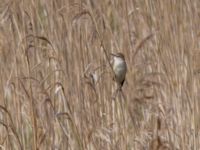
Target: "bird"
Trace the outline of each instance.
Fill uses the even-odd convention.
[[[114,79],[117,83],[119,90],[121,90],[125,80],[127,71],[127,65],[125,59],[124,54],[120,52],[116,53],[110,53],[111,56],[113,56],[113,61],[111,63],[114,75]]]

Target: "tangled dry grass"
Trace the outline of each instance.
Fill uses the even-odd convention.
[[[10,0],[0,0],[0,7],[0,140],[0,149],[4,150],[15,149],[40,149],[79,150],[83,149],[96,150],[198,150],[200,146],[200,115],[199,111],[200,103],[200,73],[200,63],[199,59],[200,49],[199,41],[200,7],[200,0],[186,0],[95,0]],[[116,89],[115,84],[112,80],[111,70],[108,64],[109,52],[119,52],[123,52],[126,58],[128,69],[127,77],[122,94],[117,96],[116,100],[112,100],[112,96]]]

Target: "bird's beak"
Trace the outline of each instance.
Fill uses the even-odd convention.
[[[110,53],[111,56],[117,56],[113,53]]]

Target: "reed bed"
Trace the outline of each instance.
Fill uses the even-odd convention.
[[[168,0],[164,1],[152,0],[35,0],[28,1],[23,0],[0,0],[0,7],[0,141],[0,149],[5,150],[20,149],[24,150],[31,149],[36,150],[40,149],[71,150],[173,150],[198,150],[200,146],[200,115],[199,111],[200,85],[200,47],[199,43],[200,5],[200,0]],[[116,89],[116,85],[112,78],[112,71],[109,64],[109,52],[122,52],[125,56],[128,67],[126,79],[122,92],[118,93],[115,100],[111,99]]]

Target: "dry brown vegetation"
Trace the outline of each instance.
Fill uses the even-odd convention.
[[[79,150],[83,149],[96,150],[198,150],[200,146],[200,100],[200,70],[200,47],[199,43],[200,19],[200,0],[194,0],[72,0],[0,0],[0,149],[5,150],[16,149],[40,149]],[[111,99],[117,87],[112,79],[111,69],[108,64],[109,52],[124,52],[128,66],[127,80],[124,85],[123,92],[118,94],[115,100]]]

